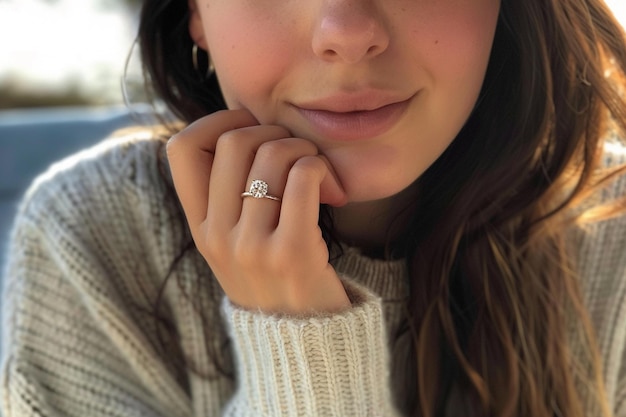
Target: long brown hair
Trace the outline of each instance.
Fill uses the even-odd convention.
[[[503,1],[491,60],[482,95],[471,118],[445,154],[420,178],[422,194],[406,241],[411,258],[412,284],[409,308],[416,375],[414,390],[419,393],[417,401],[407,406],[425,416],[440,408],[451,388],[466,391],[471,415],[584,416],[584,399],[595,402],[604,415],[609,415],[604,396],[599,358],[592,329],[580,296],[575,269],[565,241],[565,230],[573,220],[573,209],[580,198],[601,185],[594,176],[600,166],[599,157],[610,114],[623,130],[626,120],[626,109],[616,85],[622,85],[626,62],[623,32],[603,2],[571,0]],[[568,341],[573,340],[582,345],[582,355],[574,355]],[[614,80],[605,78],[605,71],[611,67],[616,71]],[[446,372],[441,372],[441,362],[453,359]]]
[[[493,49],[482,92],[466,125],[444,154],[418,179],[421,198],[408,208],[413,215],[406,233],[389,247],[408,260],[410,275],[410,297],[406,305],[407,321],[397,339],[403,341],[407,360],[414,365],[403,375],[395,375],[407,394],[403,408],[411,415],[430,416],[441,415],[448,400],[458,394],[466,415],[582,417],[591,406],[604,416],[611,414],[607,406],[594,333],[580,295],[575,266],[565,239],[566,229],[577,220],[574,209],[581,199],[605,183],[597,177],[603,140],[609,128],[626,132],[626,105],[621,94],[626,70],[626,45],[623,31],[602,0],[502,0]],[[192,67],[190,56],[192,42],[187,32],[188,12],[186,1],[144,0],[139,39],[150,88],[185,123],[225,107],[216,78],[203,79]],[[571,339],[583,347],[573,353]]]

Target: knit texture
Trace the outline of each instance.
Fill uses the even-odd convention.
[[[180,207],[172,193],[159,140],[137,136],[112,139],[57,164],[35,181],[24,198],[13,228],[7,264],[4,269],[1,404],[4,417],[49,416],[148,416],[396,416],[392,398],[403,393],[389,375],[403,364],[388,342],[403,320],[402,301],[408,294],[405,262],[372,260],[350,247],[334,264],[354,302],[352,308],[340,314],[311,317],[289,317],[239,309],[227,300],[202,257],[192,248],[174,264],[190,239]],[[597,333],[604,364],[604,376],[611,405],[618,416],[626,416],[626,217],[620,217],[593,225],[572,235],[577,247],[584,297]],[[617,144],[607,152],[607,162],[626,161],[626,149]],[[621,179],[605,192],[607,198],[626,195],[626,179]],[[159,315],[171,326],[171,332],[159,332],[153,308],[160,296]],[[165,277],[170,277],[161,297],[159,292]]]

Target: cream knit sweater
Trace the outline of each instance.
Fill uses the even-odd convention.
[[[391,392],[398,389],[388,378],[397,355],[391,355],[387,341],[402,321],[402,300],[407,294],[404,262],[370,260],[351,248],[335,264],[355,302],[353,308],[339,315],[300,318],[273,316],[235,308],[226,300],[203,259],[191,249],[176,265],[162,295],[161,314],[169,318],[176,335],[176,344],[167,333],[157,332],[152,308],[173,261],[189,239],[177,201],[167,197],[167,184],[159,172],[159,142],[144,136],[110,140],[57,164],[33,184],[23,201],[13,230],[8,262],[4,270],[1,402],[4,417],[195,416],[395,416]],[[626,218],[617,218],[575,233],[579,248],[585,298],[595,325],[604,362],[604,375],[611,405],[618,416],[626,416],[626,361],[622,361],[626,339]],[[607,191],[616,195],[626,194],[626,178]],[[615,145],[607,157],[624,159],[625,149]],[[217,364],[234,371],[234,381],[215,371]],[[212,361],[208,351],[217,352],[218,364]],[[203,323],[219,323],[207,331]],[[189,366],[179,363],[184,356]]]

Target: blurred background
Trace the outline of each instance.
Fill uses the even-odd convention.
[[[101,139],[117,128],[134,123],[133,118],[124,103],[121,86],[121,79],[136,31],[140,0],[0,0],[0,265],[2,264],[7,233],[18,202],[25,188],[37,173],[45,169],[51,162]],[[133,104],[141,102],[140,85],[141,80],[137,57],[131,57],[126,78]],[[606,0],[621,21],[626,23],[626,0]],[[140,114],[142,105],[135,105],[134,110]]]
[[[0,109],[50,106],[103,105],[122,104],[120,78],[128,52],[134,37],[140,0],[0,0]],[[626,21],[626,0],[606,0],[622,21]]]
[[[140,0],[0,0],[0,82],[0,109],[50,106],[105,105],[122,103],[120,80],[126,57],[135,35],[138,10]]]
[[[124,103],[120,81],[135,37],[140,0],[0,0],[0,267],[3,263],[9,229],[21,196],[32,179],[54,162],[100,140],[119,128],[136,123],[134,113],[141,113],[141,104],[135,104],[132,113]],[[136,56],[130,62],[126,77],[133,102],[140,103],[140,74],[138,60]]]

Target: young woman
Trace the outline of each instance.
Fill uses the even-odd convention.
[[[144,0],[139,38],[149,88],[177,117],[178,123],[108,141],[53,168],[28,191],[15,224],[5,277],[2,400],[4,416],[626,416],[626,191],[625,100],[626,47],[624,33],[601,0],[323,0],[307,1],[189,0]]]

